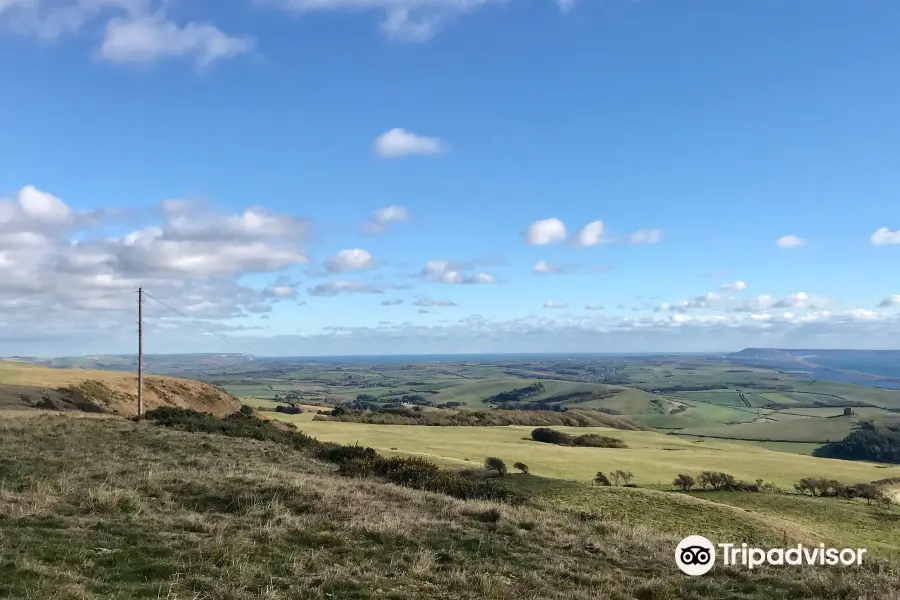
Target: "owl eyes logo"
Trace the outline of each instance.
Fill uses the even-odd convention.
[[[702,575],[708,572],[713,568],[715,561],[715,549],[711,541],[704,537],[695,535],[686,537],[680,542],[676,548],[675,557],[676,565],[685,573],[692,576],[697,576]]]

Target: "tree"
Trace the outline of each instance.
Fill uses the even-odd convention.
[[[673,485],[678,488],[685,492],[689,491],[696,483],[693,477],[689,475],[685,474],[679,474],[673,481]]]
[[[524,474],[529,474],[529,468],[526,463],[520,462],[516,462],[513,466]]]
[[[485,459],[485,467],[492,470],[496,470],[499,476],[504,476],[507,472],[507,468],[503,460],[499,458],[495,457],[489,457]]]
[[[608,486],[612,485],[608,477],[602,472],[598,472],[595,476],[594,480],[593,480],[596,485]]]
[[[612,473],[612,478],[615,482],[616,485],[628,484],[633,477],[633,473],[629,471],[617,470]]]

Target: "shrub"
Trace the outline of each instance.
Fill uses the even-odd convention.
[[[524,474],[529,474],[529,468],[526,463],[521,462],[517,462],[515,463],[514,463],[513,467],[518,470]]]
[[[627,448],[626,444],[620,439],[594,434],[585,434],[575,437],[572,441],[572,445],[577,446],[611,448]]]
[[[633,480],[633,473],[626,471],[621,470],[617,470],[611,474],[612,479],[616,485],[620,485],[629,483],[632,478]]]
[[[673,485],[678,488],[685,492],[689,491],[696,483],[693,477],[689,475],[685,474],[679,474],[673,481]]]
[[[734,488],[737,482],[733,475],[722,472],[704,471],[698,476],[697,483],[705,489],[711,489],[715,491],[722,491]]]
[[[188,409],[167,406],[148,411],[144,417],[155,424],[191,432],[212,433],[234,437],[244,437],[288,445],[294,449],[311,451],[316,458],[337,464],[339,475],[361,477],[379,477],[396,484],[468,500],[473,499],[520,504],[526,501],[526,494],[510,489],[492,480],[479,480],[468,478],[454,471],[445,470],[420,457],[396,457],[386,458],[378,454],[374,449],[357,445],[344,445],[322,442],[303,433],[240,411],[224,418]]]
[[[595,476],[593,480],[596,485],[611,486],[612,484],[607,476],[602,472],[598,472]]]
[[[572,445],[572,436],[566,433],[548,428],[542,427],[533,430],[531,434],[532,440],[540,442],[562,445]]]
[[[532,440],[546,443],[550,443],[558,445],[590,447],[619,448],[625,448],[627,447],[622,440],[615,438],[593,434],[585,434],[574,437],[567,433],[544,427],[533,429],[531,436]]]
[[[504,476],[507,472],[507,468],[503,460],[499,458],[495,457],[489,457],[485,459],[485,467],[492,470],[496,470],[499,476]]]

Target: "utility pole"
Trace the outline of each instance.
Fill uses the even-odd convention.
[[[142,288],[138,288],[138,353],[137,376],[137,399],[138,403],[137,410],[138,419],[142,418],[143,413],[142,380],[142,361],[143,357],[142,338],[142,297],[143,295]]]

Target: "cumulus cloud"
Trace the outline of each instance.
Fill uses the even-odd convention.
[[[776,242],[777,245],[782,248],[793,248],[800,247],[805,245],[805,240],[797,236],[793,235],[787,235],[779,238]]]
[[[554,218],[550,218],[536,221],[529,225],[524,234],[525,242],[531,245],[546,245],[565,241],[567,235],[565,225],[558,219]]]
[[[391,224],[409,221],[410,216],[409,212],[405,207],[398,205],[391,205],[375,211],[372,216],[364,225],[363,229],[365,233],[373,234],[377,234],[386,232]]]
[[[382,306],[396,306],[401,305],[405,302],[404,301],[403,299],[388,299],[381,302]]]
[[[448,146],[438,138],[425,136],[409,132],[401,128],[393,128],[378,137],[373,144],[373,151],[382,158],[396,158],[413,155],[434,155],[444,153],[449,150]]]
[[[662,231],[659,229],[642,229],[637,231],[636,231],[628,236],[628,241],[633,244],[653,244],[661,242]]]
[[[119,64],[146,64],[162,58],[177,58],[181,57],[193,59],[200,68],[204,68],[219,60],[230,58],[250,52],[255,42],[249,37],[230,36],[209,23],[189,23],[183,26],[162,18],[158,15],[136,18],[114,18],[107,23],[105,36],[98,54],[102,59]]]
[[[576,234],[573,242],[575,246],[584,247],[594,246],[603,243],[609,243],[613,240],[607,237],[605,223],[601,220],[590,222]]]
[[[449,284],[489,284],[496,283],[496,278],[492,275],[485,272],[480,272],[467,274],[464,272],[472,268],[473,264],[457,263],[444,259],[437,259],[428,261],[418,276],[425,281]]]
[[[747,289],[747,284],[743,281],[740,280],[724,284],[720,288],[720,290],[725,291],[743,291]]]
[[[599,304],[587,304],[585,307],[586,310],[604,310],[605,308],[603,305]]]
[[[882,227],[875,231],[870,238],[870,243],[873,245],[889,245],[900,244],[900,230],[892,231],[886,227]]]
[[[194,60],[199,67],[206,67],[218,60],[234,57],[251,51],[255,43],[251,37],[229,35],[209,22],[191,22],[180,24],[168,17],[169,0],[6,0],[0,3],[0,26],[9,31],[49,41],[80,33],[89,25],[102,24],[105,32],[97,54],[101,59],[119,64],[132,63],[148,63],[159,59],[179,57]]]
[[[106,336],[119,336],[133,329],[136,292],[140,286],[153,296],[197,320],[235,319],[269,312],[278,301],[300,303],[297,284],[280,275],[281,270],[308,261],[303,247],[309,227],[304,219],[253,207],[232,215],[183,200],[169,200],[160,204],[157,221],[114,237],[102,233],[110,226],[123,224],[110,221],[109,210],[75,211],[55,194],[27,185],[11,196],[0,200],[0,310],[11,323],[28,324],[27,328],[7,327],[0,334],[0,341],[45,339],[79,344]],[[176,327],[182,317],[150,299],[145,310],[149,333]],[[255,287],[240,282],[245,275],[264,279],[270,274],[268,283]],[[241,324],[225,324],[233,331],[246,329]]]
[[[566,308],[569,306],[566,302],[558,300],[549,300],[543,304],[543,308],[556,309]]]
[[[458,306],[455,302],[448,300],[444,299],[440,299],[418,298],[414,303],[415,306],[428,307],[447,307]]]
[[[328,272],[334,273],[338,273],[356,270],[370,269],[374,267],[375,263],[373,257],[368,251],[361,249],[348,249],[339,251],[339,252],[325,261],[325,267]]]

